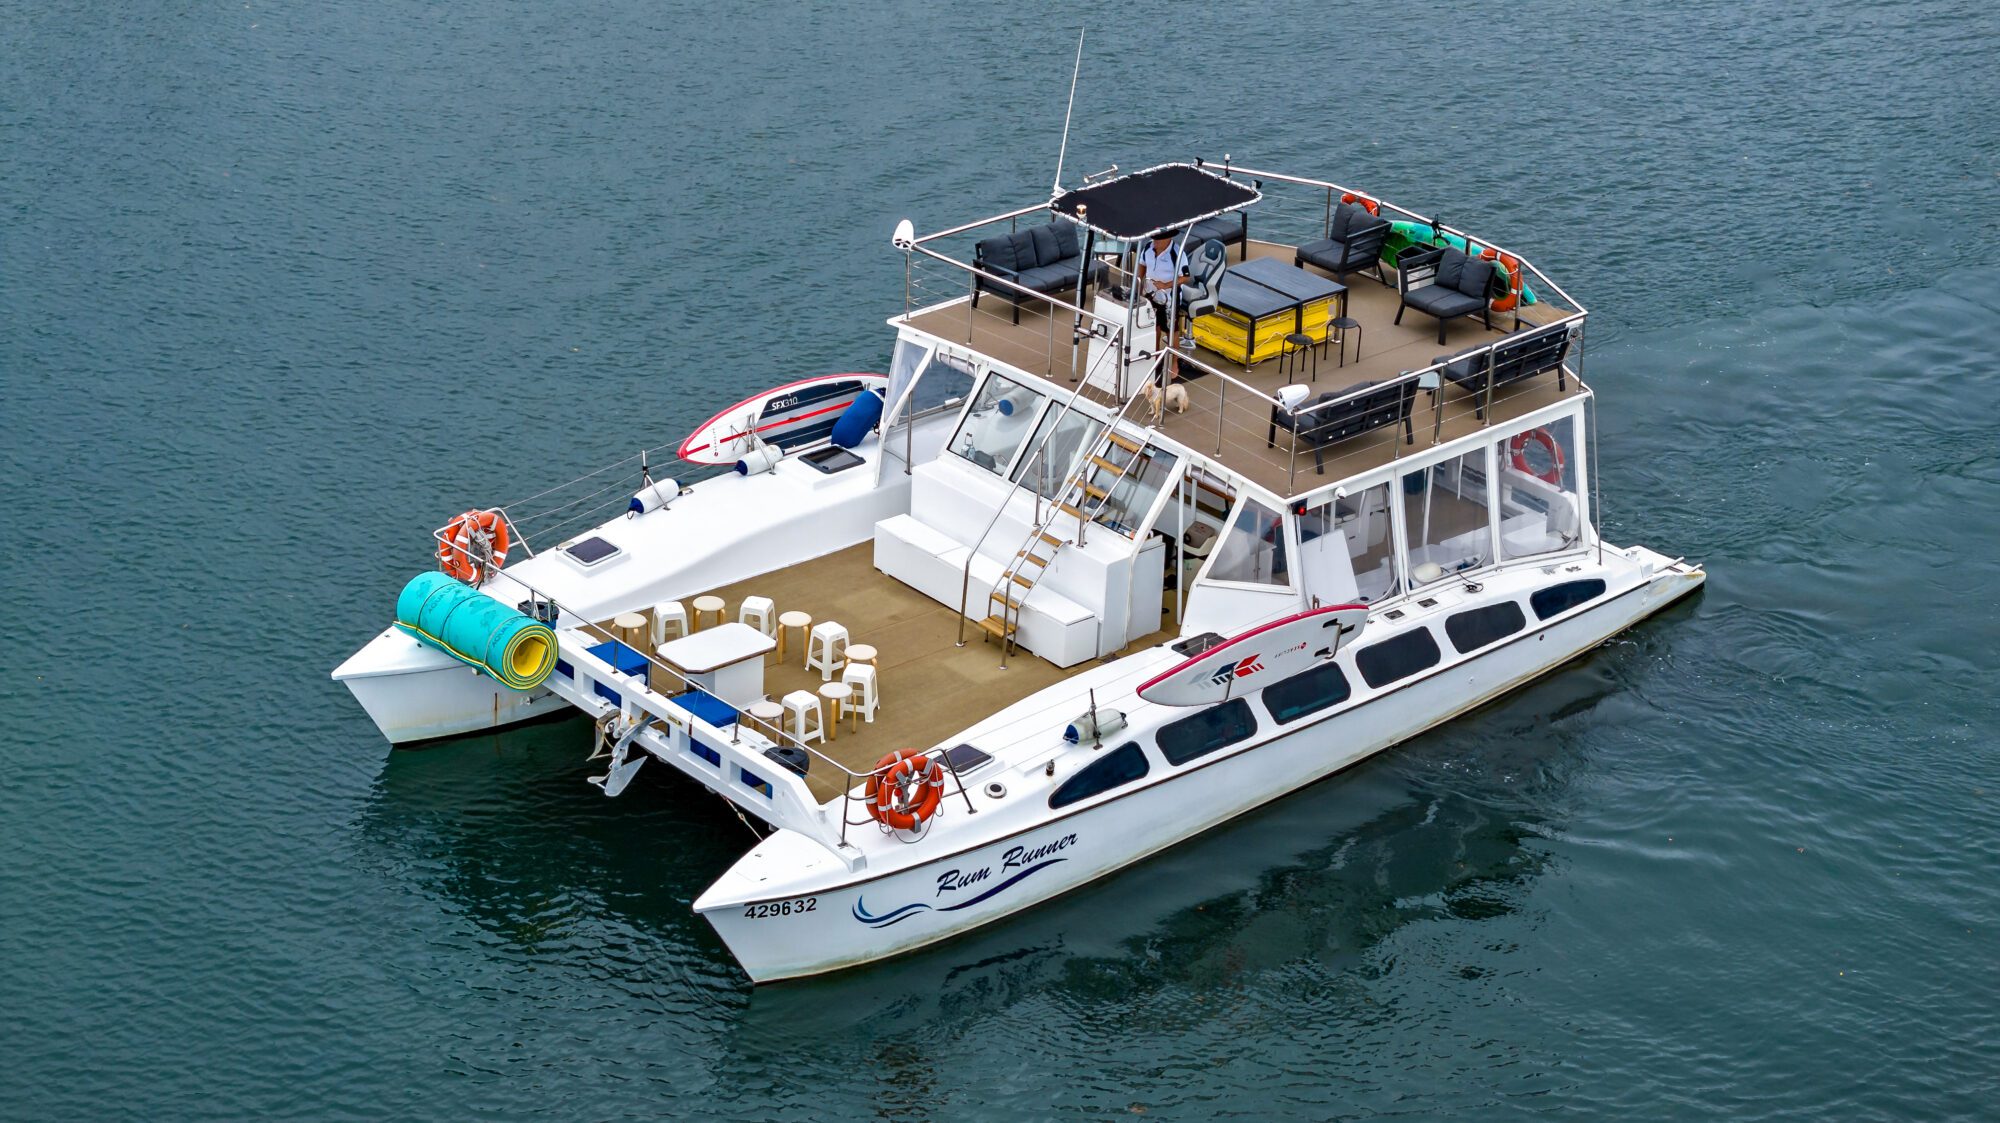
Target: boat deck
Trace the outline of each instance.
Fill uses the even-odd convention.
[[[884,754],[902,747],[929,748],[981,718],[1093,665],[1090,661],[1063,670],[1023,649],[1015,649],[1002,670],[1000,648],[975,625],[965,627],[966,646],[958,648],[959,614],[874,568],[872,542],[862,544],[711,591],[728,605],[725,615],[732,620],[745,595],[771,597],[778,612],[803,611],[816,622],[837,621],[847,626],[851,643],[876,647],[880,705],[874,723],[851,717],[834,730],[829,717],[829,739],[811,746],[855,773],[867,773]],[[774,701],[795,690],[816,691],[824,681],[820,671],[806,669],[800,636],[793,632],[781,664],[775,652],[765,658],[765,692]],[[845,777],[816,759],[806,778],[816,798],[836,799],[846,785]],[[1122,654],[1167,641],[1172,636],[1165,630],[1131,644]]]
[[[1514,314],[1495,314],[1492,332],[1475,316],[1448,321],[1445,345],[1437,343],[1437,320],[1413,309],[1394,322],[1400,303],[1391,269],[1389,285],[1362,271],[1348,276],[1347,314],[1361,324],[1341,365],[1338,345],[1330,345],[1318,357],[1316,375],[1310,357],[1297,370],[1276,358],[1246,366],[1205,348],[1195,350],[1196,360],[1258,391],[1256,395],[1206,373],[1186,380],[1188,410],[1166,415],[1157,426],[1163,433],[1280,495],[1290,496],[1375,468],[1436,443],[1470,434],[1486,423],[1475,418],[1473,397],[1447,381],[1440,392],[1420,391],[1411,418],[1416,443],[1406,445],[1401,427],[1382,427],[1324,449],[1324,475],[1315,472],[1310,446],[1293,451],[1289,433],[1280,430],[1268,446],[1273,392],[1294,382],[1310,386],[1313,397],[1430,366],[1439,357],[1499,339],[1514,327]],[[988,297],[975,310],[962,301],[914,314],[908,322],[919,329],[970,347],[1026,371],[1068,386],[1073,367],[1066,314],[1052,324],[1045,305],[1024,301],[1017,325],[1009,302]],[[1578,379],[1570,378],[1560,390],[1553,373],[1495,388],[1489,422],[1498,424],[1583,391]],[[1522,326],[1549,323],[1571,313],[1567,308],[1541,302],[1521,307]],[[1293,246],[1251,240],[1248,257],[1293,261]],[[1230,247],[1231,265],[1237,265],[1238,247]]]

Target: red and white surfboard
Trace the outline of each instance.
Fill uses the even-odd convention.
[[[886,395],[888,380],[885,375],[865,373],[840,373],[801,380],[759,393],[725,409],[700,426],[679,446],[678,457],[692,463],[726,465],[735,463],[760,443],[787,449],[825,438],[842,412],[859,394],[871,391]]]
[[[1340,605],[1309,610],[1251,629],[1187,660],[1140,685],[1136,692],[1142,700],[1173,706],[1209,706],[1305,671],[1329,658],[1366,623],[1369,610],[1365,605]]]

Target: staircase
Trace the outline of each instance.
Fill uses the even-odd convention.
[[[1057,500],[1044,509],[989,594],[988,615],[977,623],[986,634],[1003,642],[1003,658],[1012,651],[1022,605],[1063,549],[1081,539],[1087,525],[1096,518],[1122,482],[1152,458],[1147,446],[1115,431],[1116,421],[1105,429],[1094,451],[1083,459],[1065,482]],[[1063,539],[1052,528],[1063,515],[1075,519],[1077,538]]]

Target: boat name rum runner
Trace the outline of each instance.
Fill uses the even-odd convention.
[[[1031,849],[1025,846],[1013,846],[1002,856],[1000,867],[1001,871],[1020,868],[1029,873],[1027,867],[1076,844],[1077,836],[1073,833]],[[937,879],[937,896],[974,886],[989,879],[994,873],[992,866],[983,866],[968,873],[955,868],[941,873]]]

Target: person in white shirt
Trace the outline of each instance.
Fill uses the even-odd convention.
[[[1188,279],[1186,254],[1177,242],[1177,231],[1165,231],[1155,235],[1149,247],[1141,250],[1138,258],[1142,289],[1155,306],[1157,326],[1160,334],[1159,345],[1164,347],[1174,325],[1170,321],[1170,312],[1178,307],[1175,295],[1177,286]]]

